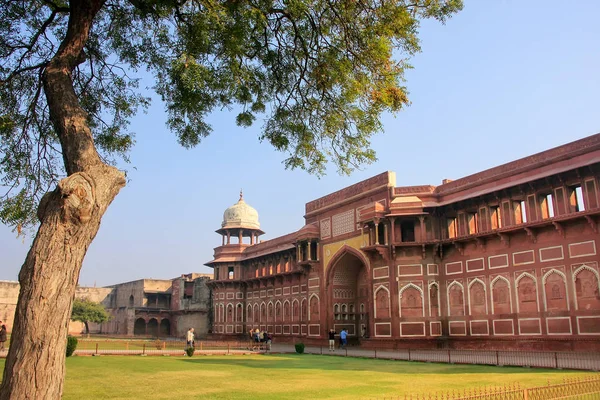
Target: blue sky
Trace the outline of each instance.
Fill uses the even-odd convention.
[[[412,59],[413,68],[406,76],[412,105],[395,116],[384,115],[385,132],[374,138],[373,145],[379,160],[348,177],[339,176],[332,167],[324,178],[318,179],[302,171],[286,171],[281,163],[285,156],[258,140],[262,122],[249,129],[236,127],[234,113],[219,112],[210,116],[214,133],[193,150],[181,148],[166,127],[163,106],[156,98],[149,114],[139,114],[131,123],[137,142],[131,154],[131,164],[127,165],[129,182],[107,211],[98,234],[87,253],[80,276],[80,285],[99,286],[145,278],[165,279],[191,272],[211,272],[202,264],[212,259],[213,247],[220,245],[221,239],[214,231],[220,227],[223,211],[238,200],[239,190],[243,188],[245,200],[259,212],[261,227],[266,233],[261,239],[270,239],[296,230],[303,226],[304,204],[309,201],[387,170],[396,171],[398,186],[424,184],[439,185],[444,178],[455,179],[559,145],[600,132],[600,23],[600,1],[584,0],[569,3],[554,1],[467,1],[463,11],[443,25],[433,21],[422,22],[421,34],[423,51]],[[2,254],[0,280],[17,280],[18,272],[31,242],[29,238],[18,238],[8,227],[0,226],[0,250]]]

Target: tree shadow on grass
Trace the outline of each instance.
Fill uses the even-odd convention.
[[[580,374],[584,371],[566,370],[554,370],[537,368],[509,367],[502,367],[482,365],[448,364],[360,358],[354,357],[350,358],[313,355],[293,355],[234,356],[229,356],[222,358],[218,356],[202,356],[191,358],[181,359],[181,361],[201,365],[205,368],[210,365],[271,370],[281,369],[298,370],[345,371],[361,371],[420,375],[425,374],[449,375],[456,374],[483,374],[487,373],[494,374],[555,374],[562,377],[568,374]]]

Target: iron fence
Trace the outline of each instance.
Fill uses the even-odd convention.
[[[461,391],[453,391],[391,397],[385,397],[381,400],[596,400],[600,399],[600,376],[589,376],[591,377],[565,379],[563,383],[527,388],[521,387],[520,383],[515,383],[508,386],[500,387],[494,387],[472,388]]]
[[[504,366],[514,366],[544,368],[600,371],[600,352],[559,352],[537,351],[495,350],[413,349],[384,350],[380,349],[364,349],[356,347],[336,348],[332,353],[327,346],[306,346],[304,352],[311,354],[323,354],[384,359],[458,364],[466,364]],[[274,351],[281,351],[280,345],[274,345]]]
[[[106,339],[102,340],[86,339],[79,339],[78,345],[75,354],[82,355],[181,355],[185,354],[186,342],[182,340],[132,340]],[[201,354],[233,354],[246,353],[252,351],[264,351],[268,349],[255,347],[248,341],[197,341],[195,344],[196,353]]]

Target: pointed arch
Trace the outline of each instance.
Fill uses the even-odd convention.
[[[517,300],[517,313],[524,312],[538,312],[540,311],[538,295],[537,278],[533,275],[527,272],[523,272],[515,279],[515,283]]]
[[[566,276],[563,272],[553,268],[545,273],[542,278],[544,306],[544,311],[554,311],[569,310],[569,299],[567,289],[567,281]]]
[[[253,322],[255,323],[260,322],[260,306],[258,303],[254,303],[253,308]]]
[[[439,293],[439,283],[435,281],[431,281],[428,285],[429,297],[429,315],[433,317],[439,317],[441,314],[440,302]]]
[[[469,315],[488,315],[487,294],[487,289],[485,284],[480,278],[474,278],[468,285],[468,297]],[[482,292],[478,291],[477,288],[473,288],[475,285],[479,285]]]
[[[448,316],[465,316],[464,285],[455,280],[449,284],[447,288],[448,310]]]
[[[408,283],[399,289],[399,317],[424,317],[424,298],[423,289],[413,283]],[[415,296],[416,293],[418,297]]]
[[[248,304],[246,308],[246,322],[250,323],[253,322],[253,308],[252,304]]]
[[[238,302],[235,307],[236,307],[235,311],[236,311],[235,317],[235,321],[238,323],[242,323],[244,320],[244,311],[243,313],[244,308],[242,303],[240,302]]]
[[[296,298],[295,297],[292,301],[292,308],[291,312],[292,316],[292,321],[300,321],[300,303],[298,299]]]
[[[362,263],[367,270],[368,276],[370,276],[371,271],[370,264],[368,260],[361,251],[355,249],[347,245],[343,245],[331,258],[327,266],[327,285],[330,285],[333,280],[333,272],[337,263],[348,253],[358,258]]]
[[[574,271],[573,276],[573,281],[575,281],[578,274],[584,270],[587,270],[594,274],[599,281],[600,281],[600,275],[597,270],[589,266],[584,264],[585,265],[582,265]]]
[[[308,320],[311,321],[319,321],[320,313],[320,300],[319,296],[315,293],[313,293],[309,296],[308,301],[309,306],[308,309]]]
[[[291,309],[290,305],[290,301],[286,299],[283,303],[283,321],[291,321],[291,312],[290,314]]]
[[[302,298],[301,302],[300,303],[300,319],[303,323],[304,322],[308,321],[307,314],[308,316],[307,309],[307,302],[306,298]]]
[[[374,318],[390,318],[390,307],[391,309],[390,298],[391,298],[389,289],[385,285],[380,285],[375,289],[373,296],[373,306]],[[385,293],[381,292],[384,291]]]
[[[497,313],[502,314],[511,313],[513,312],[512,301],[511,286],[509,281],[506,277],[499,275],[492,279],[490,286],[492,301],[491,305],[492,307],[492,315]],[[506,305],[508,302],[508,307],[506,310]],[[496,285],[500,286],[497,289]]]
[[[226,322],[234,322],[234,306],[232,303],[228,303],[226,307],[225,323]]]
[[[560,277],[565,281],[566,281],[566,275],[561,271],[554,268],[545,273],[542,278],[542,283],[545,284],[548,278],[551,274],[556,274]]]
[[[273,301],[269,301],[267,304],[267,312],[266,321],[269,322],[273,322],[274,320],[274,305]]]
[[[525,277],[528,277],[537,283],[537,278],[533,275],[527,272],[523,272],[517,277],[515,281],[515,285],[519,286],[518,285],[521,279]]]
[[[275,316],[274,320],[277,322],[281,322],[283,318],[283,315],[282,304],[280,300],[277,300],[275,303]]]
[[[600,309],[600,276],[597,270],[585,264],[575,270],[572,277],[573,291],[575,298],[575,305],[576,309]]]
[[[423,289],[413,283],[409,283],[405,285],[399,290],[399,296],[402,296],[402,293],[406,290],[411,287],[415,289],[421,293],[422,295],[423,293]]]
[[[267,321],[267,306],[264,301],[260,303],[260,317],[258,322],[259,322],[263,323]]]

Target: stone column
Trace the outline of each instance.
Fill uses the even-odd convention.
[[[364,247],[365,247],[364,232],[364,227],[362,223],[361,224],[360,228],[361,232],[361,248]]]
[[[420,241],[423,242],[425,241],[426,236],[424,220],[424,216],[419,216],[420,224]]]
[[[311,240],[308,240],[307,245],[308,246],[307,249],[307,261],[310,261],[311,259]]]
[[[387,245],[388,243],[388,226],[386,222],[384,225],[384,242],[383,244]]]
[[[229,246],[230,242],[230,232],[228,229],[227,234],[227,243]]]
[[[317,240],[316,245],[316,254],[315,256],[317,261],[319,261],[319,243]]]
[[[379,241],[378,226],[379,225],[376,221],[375,226],[375,245],[379,245]]]
[[[238,236],[239,242],[240,245],[242,242],[242,238],[243,230],[241,229],[240,228]]]

